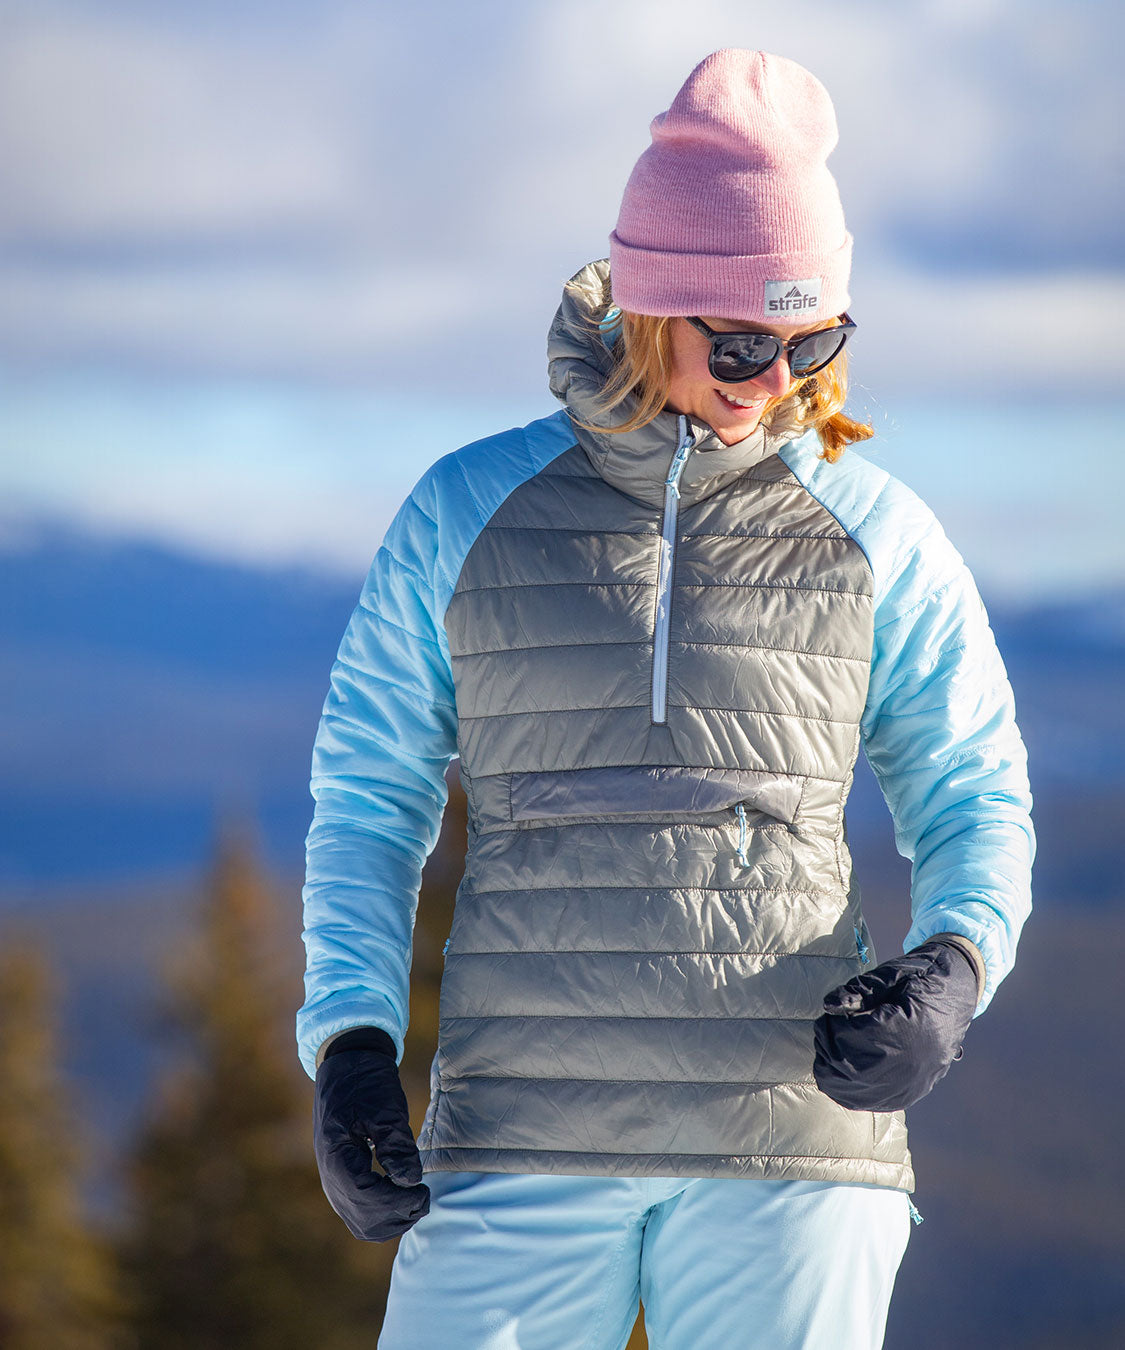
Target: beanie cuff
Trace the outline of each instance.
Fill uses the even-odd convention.
[[[707,316],[775,324],[790,322],[805,323],[836,317],[846,309],[850,300],[847,289],[852,255],[852,235],[845,231],[844,241],[835,252],[735,255],[698,254],[647,249],[624,243],[614,230],[610,236],[610,283],[613,302],[625,311],[656,316]],[[796,285],[797,295],[785,296]]]

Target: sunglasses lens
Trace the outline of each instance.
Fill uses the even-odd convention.
[[[799,341],[791,350],[789,356],[790,369],[793,376],[799,378],[815,373],[830,363],[841,351],[848,337],[848,330],[836,327],[811,334]]]
[[[711,372],[717,379],[727,382],[740,382],[753,377],[767,368],[776,358],[780,349],[779,341],[770,335],[764,334],[743,333],[731,335],[713,344],[710,364]]]

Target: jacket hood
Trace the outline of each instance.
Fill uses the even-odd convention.
[[[639,405],[632,393],[608,415],[594,413],[593,399],[608,379],[614,362],[610,345],[584,322],[596,312],[609,277],[609,259],[601,259],[586,264],[567,283],[548,335],[548,371],[550,391],[567,407],[576,439],[601,475],[620,490],[651,505],[662,505],[665,481],[680,441],[681,423],[694,437],[693,451],[688,457],[679,484],[684,505],[702,499],[733,481],[754,464],[777,452],[791,437],[771,433],[762,426],[738,444],[727,447],[708,424],[672,411],[662,411],[647,425],[628,433],[593,432],[574,424],[574,416],[595,426],[618,424],[628,419]]]

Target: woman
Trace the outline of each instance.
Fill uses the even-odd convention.
[[[729,48],[706,57],[688,78],[629,178],[608,259],[587,264],[568,283],[549,335],[549,379],[562,411],[449,454],[422,477],[390,527],[341,646],[315,747],[305,906],[308,997],[297,1024],[303,1062],[317,1084],[316,1149],[326,1194],[355,1236],[379,1241],[402,1234],[380,1347],[623,1347],[642,1298],[651,1343],[665,1350],[878,1346],[914,1210],[903,1110],[935,1085],[1011,965],[1030,897],[1030,796],[1009,686],[971,576],[928,510],[909,490],[846,447],[872,433],[843,414],[851,241],[826,159],[837,138],[830,98],[813,75],[784,58]],[[406,1021],[412,928],[422,864],[438,838],[448,761],[457,753],[468,801],[469,850],[447,949],[430,1105],[416,1147],[397,1073]],[[913,860],[910,928],[900,957],[876,966],[844,837],[843,810],[862,743],[892,810],[899,849]]]

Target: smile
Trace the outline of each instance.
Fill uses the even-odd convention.
[[[721,391],[716,391],[725,401],[734,406],[745,408],[749,408],[756,407],[765,402],[765,399],[744,400],[736,398]]]

